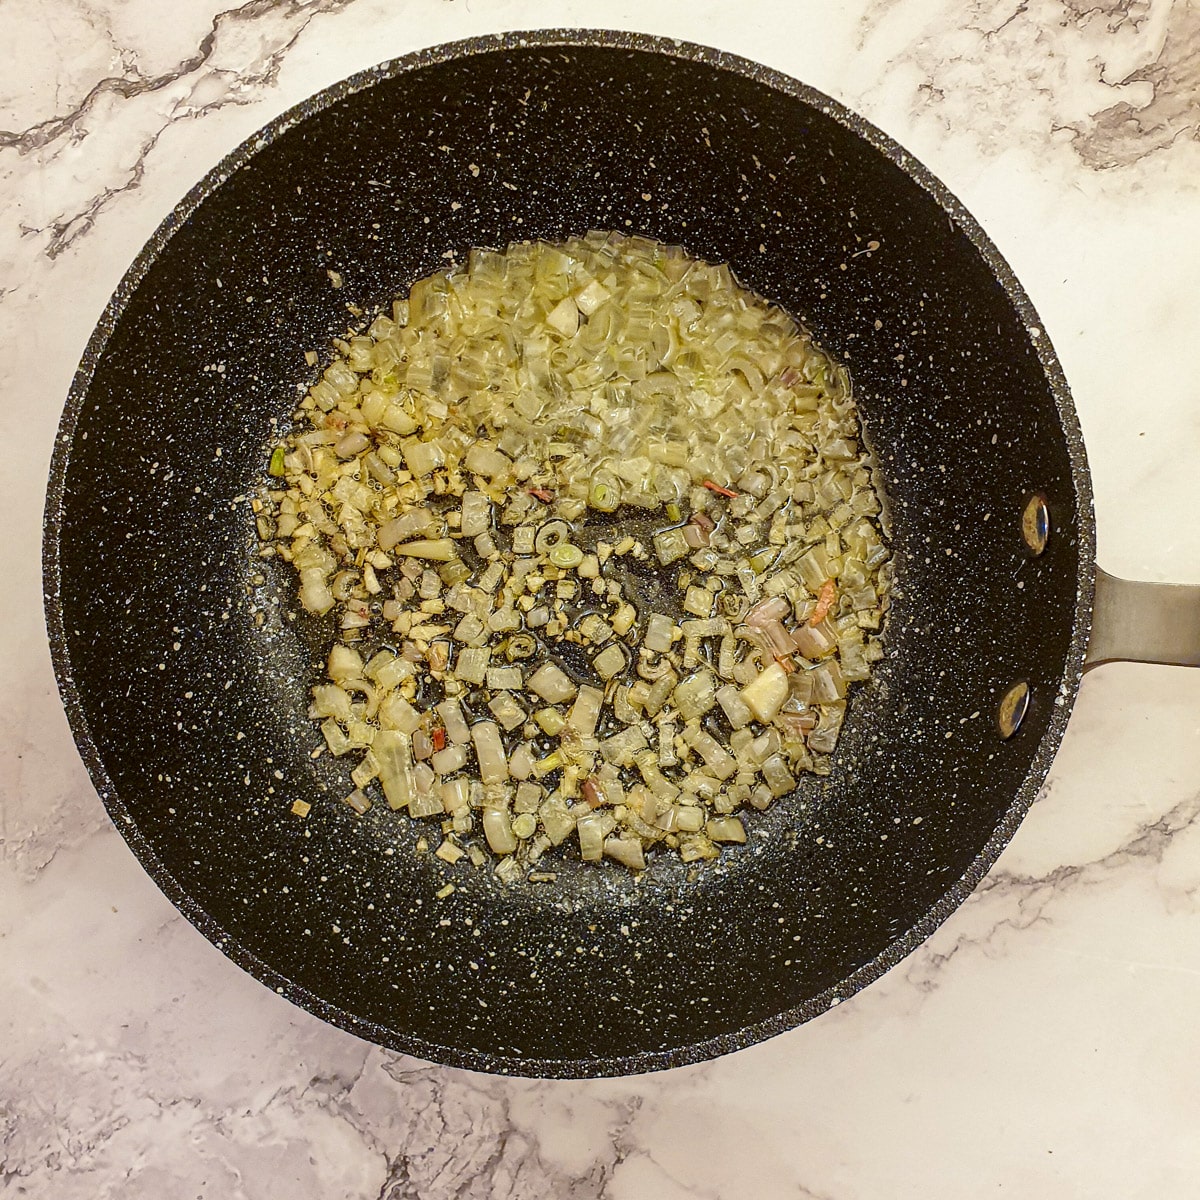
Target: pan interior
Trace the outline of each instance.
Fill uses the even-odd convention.
[[[372,1039],[439,1060],[492,1069],[583,1075],[664,1066],[733,1048],[808,1017],[862,983],[938,910],[1030,796],[1042,741],[1055,739],[1056,697],[1071,671],[1085,510],[1074,485],[1065,395],[1049,382],[1028,324],[973,238],[932,193],[819,96],[750,68],[621,45],[523,45],[516,41],[382,69],[278,124],[159,233],[98,331],[69,407],[51,496],[48,565],[57,665],[79,742],[117,824],[165,890],[226,952],[309,1008]],[[853,700],[835,771],[749,823],[751,839],[699,873],[666,864],[636,882],[617,866],[583,870],[566,855],[556,884],[503,889],[491,876],[415,853],[418,828],[378,806],[363,820],[335,801],[345,767],[311,756],[320,736],[302,712],[327,629],[289,616],[291,585],[256,560],[249,497],[262,478],[265,446],[288,424],[298,390],[314,377],[303,356],[471,247],[583,233],[592,227],[647,234],[734,269],[739,281],[798,316],[849,369],[890,496],[898,572],[887,659]],[[1054,528],[1046,554],[1031,559],[1019,536],[1022,503],[1034,488],[1047,495]],[[1001,742],[993,718],[998,699],[1013,680],[1028,680],[1034,700],[1019,736]],[[317,801],[307,821],[289,814],[294,798]],[[448,876],[458,890],[435,900]]]

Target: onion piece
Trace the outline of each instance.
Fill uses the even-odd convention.
[[[611,819],[597,813],[580,817],[575,825],[580,847],[580,854],[584,861],[598,861],[603,857],[605,836],[613,824]]]
[[[397,555],[436,561],[448,562],[457,557],[454,542],[449,539],[428,539],[410,542],[394,546],[391,552]]]
[[[439,775],[449,775],[462,768],[467,764],[468,754],[465,745],[453,744],[433,753],[430,762],[435,772]]]
[[[471,740],[471,733],[463,715],[460,703],[455,697],[449,697],[438,704],[434,709],[443,722],[450,741],[456,744],[465,744]]]
[[[521,743],[513,751],[509,759],[509,772],[511,777],[520,781],[528,780],[534,771],[534,759],[528,743]]]
[[[783,626],[779,620],[769,620],[761,626],[768,650],[775,658],[782,658],[791,654],[796,647],[793,637]]]
[[[510,692],[500,692],[492,697],[487,706],[498,722],[506,731],[510,732],[523,724],[526,718],[526,712]]]
[[[481,721],[474,724],[471,728],[479,769],[480,778],[484,784],[505,782],[509,776],[506,758],[498,727],[494,721]]]
[[[407,808],[415,794],[415,785],[410,737],[402,731],[385,729],[377,732],[371,749],[379,764],[379,777],[389,806],[394,809]]]
[[[362,678],[365,665],[361,656],[355,648],[341,644],[335,644],[330,651],[327,662],[327,673],[330,679],[337,681]]]
[[[345,434],[334,446],[335,453],[342,458],[352,458],[369,448],[371,444],[370,439],[360,431],[352,431]]]
[[[730,683],[723,686],[716,691],[715,697],[731,726],[735,731],[743,728],[751,722],[752,712],[742,699],[740,691],[734,684]]]
[[[488,531],[491,525],[491,502],[484,493],[476,491],[468,491],[463,494],[460,510],[460,532],[466,537],[475,537]]]
[[[831,653],[837,648],[836,630],[831,629],[827,621],[817,625],[805,623],[792,632],[791,639],[794,649],[805,658],[815,660],[822,658]]]
[[[343,798],[343,802],[347,804],[355,813],[362,815],[369,811],[371,805],[370,801],[359,788],[355,788],[353,791]]]
[[[509,815],[506,811],[495,808],[485,808],[483,812],[483,825],[485,836],[491,849],[498,854],[512,854],[517,848],[518,843],[513,831]]]
[[[686,725],[682,735],[686,743],[703,758],[708,769],[719,779],[726,780],[737,770],[737,762],[717,740],[697,726]]]
[[[376,535],[376,543],[380,549],[386,552],[399,543],[415,535],[429,532],[438,525],[437,518],[426,509],[414,509],[387,522],[380,527]]]
[[[788,616],[791,610],[791,603],[783,596],[771,596],[755,605],[748,611],[743,619],[744,623],[752,627],[764,629],[773,623],[779,623],[784,617]]]
[[[708,839],[714,842],[721,842],[746,843],[745,827],[737,817],[728,816],[713,819],[708,821],[705,828]]]
[[[562,703],[572,698],[576,693],[576,687],[566,674],[554,663],[546,662],[531,675],[526,684],[526,688],[551,704]]]
[[[788,675],[778,663],[771,663],[750,683],[741,689],[740,700],[760,722],[770,722],[780,709],[788,694]]]
[[[646,865],[642,841],[636,837],[609,837],[603,841],[603,853],[613,858],[631,870],[640,871],[645,869]]]
[[[674,687],[673,692],[673,701],[685,721],[701,717],[711,709],[716,702],[714,680],[712,674],[706,670],[700,670]]]
[[[578,693],[567,719],[567,724],[582,737],[590,737],[594,735],[604,698],[604,691],[587,685],[579,688]]]

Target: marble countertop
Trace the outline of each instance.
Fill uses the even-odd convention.
[[[1087,676],[1046,790],[986,882],[922,949],[859,995],[807,1026],[719,1061],[653,1076],[595,1082],[511,1081],[436,1067],[372,1047],[294,1008],[241,972],[173,910],[112,828],[72,745],[50,667],[40,600],[40,519],[51,445],[71,376],[94,322],[130,259],[191,182],[265,121],[317,89],[385,57],[480,32],[570,24],[631,28],[712,44],[787,71],[857,109],[920,157],[972,210],[1021,278],[1059,352],[1076,398],[1094,474],[1101,563],[1124,576],[1200,583],[1200,82],[1200,7],[1192,0],[856,0],[836,7],[810,0],[275,0],[221,6],[208,0],[0,0],[7,68],[0,79],[0,419],[8,585],[0,595],[0,1194],[62,1200],[263,1198],[719,1200],[960,1200],[964,1196],[1193,1198],[1200,1175],[1200,671],[1116,664]]]

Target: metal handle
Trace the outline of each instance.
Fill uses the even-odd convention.
[[[1084,662],[1084,672],[1112,660],[1190,666],[1200,666],[1200,586],[1144,583],[1115,577],[1097,567],[1096,572],[1092,630]]]

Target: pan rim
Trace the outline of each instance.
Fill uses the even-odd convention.
[[[939,179],[901,145],[846,106],[783,72],[716,48],[663,36],[593,28],[549,28],[476,36],[421,49],[355,73],[291,107],[244,140],[199,180],[163,219],[123,275],[92,331],[70,387],[54,443],[43,522],[43,587],[45,615],[54,672],[75,744],[106,811],[146,872],[181,914],[234,963],[298,1007],[371,1043],[443,1065],[497,1074],[545,1078],[594,1078],[633,1075],[694,1064],[734,1052],[794,1028],[856,994],[918,948],[976,888],[1011,839],[1040,790],[1064,734],[1079,686],[1090,628],[1095,575],[1095,532],[1092,490],[1082,432],[1062,367],[1035,309],[1011,268],[975,219]],[[1071,639],[1050,718],[1024,779],[995,830],[964,873],[912,927],[842,981],[793,1008],[730,1032],[671,1049],[591,1058],[526,1058],[438,1044],[372,1021],[326,1001],[307,987],[293,982],[228,933],[183,888],[140,830],[112,783],[91,731],[74,681],[62,603],[60,535],[73,436],[98,365],[117,324],[152,264],[195,210],[233,174],[285,131],[353,94],[412,71],[478,55],[538,47],[642,52],[699,64],[741,76],[818,110],[869,143],[925,191],[969,239],[1000,285],[1032,343],[1054,399],[1066,442],[1077,509],[1077,583]]]

